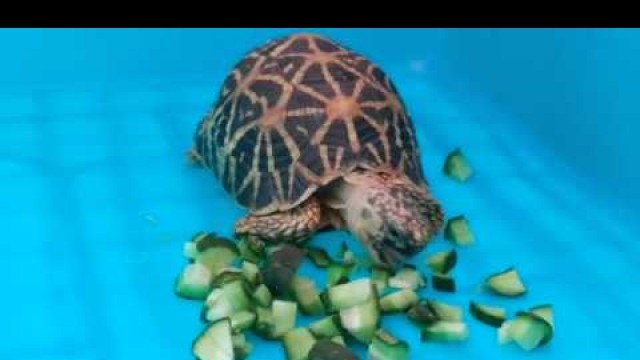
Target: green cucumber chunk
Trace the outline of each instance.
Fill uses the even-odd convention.
[[[313,346],[308,354],[308,360],[358,360],[358,356],[345,346],[344,343],[337,342],[333,340],[327,339],[319,339]]]
[[[259,281],[259,268],[255,263],[248,261],[244,260],[242,264],[242,273],[244,278],[248,283],[252,285],[256,285]]]
[[[219,270],[216,276],[213,278],[212,285],[215,288],[219,287],[231,282],[240,281],[244,279],[243,274],[241,270],[233,267],[226,267]]]
[[[330,287],[326,291],[327,306],[330,311],[337,311],[358,305],[374,297],[375,288],[370,279],[364,278],[346,283]]]
[[[531,351],[544,345],[550,341],[553,334],[553,330],[551,326],[546,320],[539,316],[529,312],[519,312],[513,320],[504,322],[498,331],[498,343],[505,344],[510,342],[514,342],[526,351]]]
[[[461,321],[463,318],[463,308],[459,306],[448,304],[442,301],[432,300],[427,300],[426,302],[428,307],[429,307],[439,320],[448,321]]]
[[[461,321],[449,321],[441,320],[422,328],[421,337],[422,341],[449,342],[459,342],[467,340],[469,336],[469,330],[467,324]]]
[[[460,148],[456,148],[448,153],[442,168],[443,173],[447,176],[457,181],[461,182],[465,182],[472,176],[474,172],[466,157]]]
[[[464,215],[459,215],[449,219],[445,225],[444,234],[445,239],[459,246],[467,246],[472,245],[475,241],[475,237],[471,229],[468,221]]]
[[[245,311],[240,311],[236,312],[230,316],[231,325],[234,334],[239,333],[254,326],[256,319],[256,314],[251,311],[243,310]]]
[[[233,346],[231,325],[229,319],[221,319],[209,325],[194,341],[192,348],[192,353],[197,359],[204,360],[235,360],[234,348]]]
[[[373,296],[363,303],[353,306],[353,307],[340,310],[339,315],[342,328],[357,340],[368,345],[374,336],[380,322],[380,311],[377,296]]]
[[[310,331],[318,338],[330,338],[341,335],[340,327],[338,327],[339,321],[338,315],[331,315],[316,321],[310,324],[309,327]]]
[[[373,360],[408,360],[410,349],[409,345],[406,341],[400,340],[395,337],[385,329],[382,328],[377,331],[368,348],[368,359]]]
[[[271,305],[273,299],[271,293],[265,284],[259,284],[253,292],[252,296],[253,300],[258,306],[267,307]]]
[[[457,262],[457,253],[455,249],[450,249],[452,250],[441,251],[431,255],[427,257],[427,265],[431,270],[432,272],[440,274],[447,274],[456,266]]]
[[[414,266],[410,265],[404,265],[396,274],[388,279],[388,286],[393,288],[400,289],[409,289],[414,290],[422,288],[426,285],[426,281],[424,277]]]
[[[389,279],[391,276],[391,271],[387,268],[379,266],[373,266],[370,268],[371,280],[375,285],[378,293],[381,295],[388,286]]]
[[[209,295],[205,301],[203,309],[204,320],[211,322],[230,316],[236,312],[249,309],[251,302],[249,296],[246,291],[243,281],[235,281],[223,285],[222,287],[214,289]]]
[[[291,287],[297,302],[301,309],[302,313],[309,315],[318,315],[324,313],[324,306],[322,301],[316,288],[315,283],[312,279],[300,276],[295,276],[291,283]]]
[[[342,284],[348,282],[351,273],[354,267],[354,264],[345,264],[337,262],[332,262],[327,269],[327,286],[330,287],[338,284]]]
[[[273,315],[271,308],[260,307],[256,307],[255,310],[256,316],[256,320],[254,324],[254,330],[257,335],[265,339],[271,340],[275,338],[274,334],[275,330],[275,323]]]
[[[495,294],[508,297],[517,297],[526,294],[527,289],[517,271],[513,266],[501,272],[490,275],[485,279],[484,286],[490,291]]]
[[[212,274],[209,268],[199,263],[192,263],[186,265],[176,280],[174,291],[179,296],[186,299],[197,300],[205,300],[211,290]]]
[[[289,331],[295,327],[296,318],[297,312],[297,304],[293,302],[276,299],[272,303],[272,311],[274,323],[274,330],[272,335],[276,338],[279,338]]]
[[[249,357],[253,349],[253,345],[247,341],[245,335],[242,333],[237,333],[232,336],[232,341],[235,357],[236,360],[243,360]]]
[[[432,280],[433,288],[436,290],[446,292],[456,292],[456,286],[455,279],[449,275],[437,274],[432,274]]]
[[[307,360],[309,352],[313,347],[316,341],[310,331],[306,328],[295,328],[288,331],[283,336],[282,342],[286,355],[286,360]]]
[[[506,319],[506,310],[503,308],[481,304],[471,301],[469,305],[469,311],[472,315],[475,318],[481,322],[494,327],[500,327]]]
[[[437,313],[429,306],[428,301],[424,300],[420,300],[413,306],[407,311],[407,315],[410,321],[419,326],[428,325],[433,323],[439,320]]]
[[[529,309],[529,313],[530,312],[542,318],[549,323],[552,329],[554,329],[555,325],[554,324],[554,318],[552,305],[548,304],[544,304],[542,305],[536,306]]]
[[[380,306],[380,310],[384,313],[390,313],[403,312],[407,310],[416,304],[418,300],[418,296],[414,290],[408,289],[403,289],[384,296],[379,300]]]

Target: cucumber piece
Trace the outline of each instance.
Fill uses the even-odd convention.
[[[287,296],[290,289],[290,284],[304,258],[304,251],[295,246],[286,244],[274,249],[268,256],[267,265],[261,269],[261,276],[264,284],[268,287],[272,294],[278,297]]]
[[[338,259],[340,259],[341,260],[343,264],[350,265],[354,265],[356,261],[354,253],[348,248],[347,244],[343,241],[341,244],[340,249],[338,255]]]
[[[461,321],[463,318],[463,311],[462,307],[445,303],[445,302],[433,300],[427,300],[426,303],[439,320],[448,321]]]
[[[197,359],[204,360],[234,360],[235,358],[230,321],[225,318],[212,323],[195,339],[192,348],[192,353]]]
[[[446,158],[442,169],[444,174],[449,177],[459,182],[465,182],[472,176],[474,172],[468,161],[460,148],[456,148],[449,153]]]
[[[409,360],[410,345],[405,341],[399,340],[386,330],[381,328],[377,331],[368,348],[368,359],[373,360]]]
[[[297,304],[293,302],[276,299],[272,303],[272,311],[274,323],[274,327],[272,337],[279,338],[289,331],[295,327],[296,318],[297,312]]]
[[[335,343],[346,347],[346,344],[344,339],[342,335],[338,335],[331,338],[330,339],[331,341]]]
[[[263,253],[254,249],[249,243],[247,239],[242,239],[238,241],[237,246],[240,256],[243,260],[251,262],[257,264],[259,264],[262,257],[263,257]]]
[[[211,322],[230,316],[236,312],[249,309],[250,305],[250,299],[246,291],[243,281],[235,281],[223,285],[222,287],[214,289],[209,295],[206,300],[203,309],[204,320]]]
[[[341,335],[341,331],[339,327],[339,317],[336,315],[332,315],[316,321],[309,325],[310,331],[318,338],[330,338]]]
[[[370,270],[372,283],[374,283],[379,294],[382,294],[388,285],[389,279],[391,277],[391,273],[389,269],[379,266],[373,266]]]
[[[212,233],[201,233],[196,235],[192,241],[195,245],[196,251],[193,261],[200,263],[208,267],[214,276],[216,276],[220,270],[232,265],[239,255],[239,252],[235,244],[227,238],[219,237]]]
[[[429,325],[439,320],[437,313],[429,306],[427,301],[423,300],[420,300],[413,306],[408,310],[407,315],[410,321],[419,326]]]
[[[259,268],[255,263],[248,261],[244,260],[242,264],[242,274],[244,278],[248,283],[252,285],[256,285],[259,281]]]
[[[474,317],[481,322],[494,327],[500,327],[506,319],[506,310],[503,308],[486,305],[471,301],[469,307],[469,311],[472,315]]]
[[[366,344],[370,343],[375,334],[380,322],[380,311],[377,296],[371,296],[366,302],[353,306],[353,307],[340,310],[339,315],[341,324],[343,329],[357,340]]]
[[[475,241],[475,237],[471,229],[468,221],[464,215],[459,215],[449,219],[445,225],[444,234],[445,239],[459,246],[467,246],[472,245]]]
[[[459,321],[447,321],[441,320],[426,326],[422,329],[421,336],[421,341],[451,342],[459,342],[467,340],[469,336],[469,331],[466,323]]]
[[[546,321],[548,322],[552,329],[553,331],[555,327],[554,322],[554,318],[552,305],[548,304],[544,304],[542,305],[536,306],[529,309],[529,313],[530,312],[542,318]]]
[[[234,334],[242,332],[247,329],[252,327],[255,323],[256,319],[256,314],[253,312],[244,310],[246,311],[240,311],[236,312],[230,316],[231,325]]]
[[[184,243],[183,250],[183,256],[189,260],[194,260],[197,255],[197,250],[195,245],[196,244],[191,241],[189,242]]]
[[[405,264],[397,273],[388,280],[388,285],[393,288],[400,289],[409,289],[414,290],[422,288],[426,285],[426,281],[424,277],[413,265]]]
[[[527,290],[518,273],[514,267],[510,267],[503,271],[490,275],[485,280],[485,288],[495,294],[508,297],[518,297],[526,294]]]
[[[244,279],[242,271],[239,269],[231,267],[225,267],[227,268],[220,269],[217,275],[213,278],[212,285],[215,288],[219,287],[231,282],[240,281]]]
[[[265,307],[269,307],[271,305],[272,301],[272,296],[268,288],[264,284],[260,284],[254,291],[252,295],[252,297],[255,303],[259,306]]]
[[[328,254],[325,249],[314,247],[309,247],[305,250],[307,250],[307,257],[313,262],[316,267],[323,268],[327,268],[332,262],[332,260]]]
[[[270,340],[275,339],[274,335],[275,327],[275,323],[273,315],[271,308],[260,307],[256,307],[255,310],[256,316],[256,320],[254,324],[254,330],[257,335],[265,339]]]
[[[183,298],[194,300],[205,300],[211,290],[212,274],[209,268],[199,263],[192,263],[187,265],[186,265],[176,280],[174,290],[177,295]]]
[[[440,274],[447,274],[456,266],[457,262],[457,253],[455,249],[450,249],[452,250],[443,251],[433,254],[427,257],[427,265],[431,270],[432,272]]]
[[[344,264],[337,262],[332,262],[327,269],[327,286],[329,287],[333,286],[337,284],[341,284],[345,283],[349,281],[349,277],[355,265]]]
[[[232,336],[232,341],[235,357],[236,360],[243,360],[249,357],[253,349],[253,345],[247,341],[245,335],[242,333],[237,333]]]
[[[418,300],[418,296],[413,290],[409,289],[403,289],[384,296],[379,300],[380,306],[380,310],[384,313],[390,313],[403,312],[407,310],[416,304]]]
[[[328,288],[326,293],[327,307],[330,311],[337,311],[348,308],[361,304],[373,297],[375,289],[370,279],[365,278]]]
[[[315,285],[314,281],[308,278],[300,276],[297,276],[292,280],[291,287],[297,302],[301,309],[302,313],[309,315],[318,315],[324,313],[324,306]]]
[[[296,328],[287,332],[283,337],[283,345],[286,355],[286,360],[307,360],[310,351],[316,342],[315,338],[307,328]]]
[[[432,277],[433,288],[436,290],[446,292],[456,292],[456,286],[455,279],[451,276],[440,274],[433,274]]]
[[[506,322],[502,325],[498,332],[499,340],[499,344],[505,344],[512,341],[519,345],[523,350],[530,351],[540,347],[549,342],[553,334],[553,330],[551,326],[546,320],[539,316],[529,312],[519,312],[514,319]]]
[[[357,355],[347,348],[344,344],[344,342],[340,343],[333,340],[325,339],[319,339],[314,345],[311,349],[308,354],[308,360],[334,360],[338,359],[343,360],[358,360]]]

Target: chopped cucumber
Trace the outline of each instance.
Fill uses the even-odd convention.
[[[380,306],[380,310],[384,313],[388,313],[403,312],[416,304],[418,300],[418,296],[413,290],[409,289],[403,289],[384,296],[379,300]]]
[[[456,286],[455,279],[451,276],[440,274],[433,274],[432,277],[433,288],[438,291],[451,292],[456,292]]]
[[[279,338],[289,331],[295,327],[297,311],[297,304],[293,302],[275,299],[272,304],[272,311],[274,323],[274,330],[272,335],[276,338]]]
[[[187,265],[186,265],[181,274],[177,277],[174,291],[179,296],[187,299],[198,300],[205,300],[211,289],[212,274],[209,268],[199,263],[192,263]]]
[[[255,303],[260,306],[264,307],[268,307],[271,305],[272,301],[272,296],[268,288],[264,284],[260,284],[254,291],[252,295],[252,297]]]
[[[469,306],[469,310],[472,315],[478,320],[488,325],[495,327],[500,327],[506,319],[506,310],[503,308],[486,305],[471,301]]]
[[[434,273],[443,274],[447,274],[454,268],[457,263],[457,253],[455,249],[450,249],[452,250],[443,251],[436,253],[427,257],[427,265]]]
[[[339,326],[339,317],[336,315],[332,315],[316,321],[310,324],[309,328],[312,333],[318,338],[330,338],[341,335],[341,332]]]
[[[552,329],[553,330],[555,326],[554,324],[554,320],[553,311],[552,305],[548,304],[543,304],[545,305],[541,305],[530,308],[529,311],[530,312],[542,318],[546,321],[548,322]]]
[[[254,329],[256,334],[266,339],[274,339],[275,324],[273,314],[271,308],[256,307],[255,311],[256,315],[256,320],[254,324]]]
[[[446,158],[443,166],[443,170],[444,174],[453,179],[460,182],[465,182],[472,176],[474,172],[468,161],[460,148],[456,148],[448,154]]]
[[[338,359],[343,360],[358,360],[358,357],[342,343],[337,342],[333,340],[325,339],[319,339],[314,345],[308,354],[308,360],[334,360]]]
[[[505,344],[512,341],[519,345],[524,350],[529,351],[533,350],[549,342],[553,334],[553,330],[551,326],[546,320],[539,316],[529,312],[519,312],[513,320],[504,322],[498,331],[498,340],[500,344]]]
[[[249,309],[250,305],[250,299],[246,291],[243,281],[235,281],[226,284],[219,288],[214,289],[207,298],[203,310],[204,319],[209,322],[213,322],[223,318],[231,316],[233,313]]]
[[[307,250],[307,256],[314,264],[316,266],[320,268],[327,268],[332,262],[332,260],[324,249],[315,247],[309,247],[305,250]]]
[[[459,321],[447,321],[441,320],[423,327],[421,335],[422,341],[451,342],[459,342],[467,340],[469,336],[469,331],[466,323]]]
[[[343,346],[347,346],[346,345],[345,341],[342,335],[336,335],[338,336],[331,337],[330,340],[335,343]]]
[[[353,307],[353,306],[361,304],[373,297],[375,289],[370,279],[365,278],[327,288],[326,296],[328,304],[327,305],[328,309],[335,311]]]
[[[263,254],[259,251],[254,250],[249,244],[247,239],[243,239],[238,242],[237,248],[239,252],[242,259],[256,264],[259,264]]]
[[[355,265],[349,264],[344,264],[337,262],[332,262],[327,269],[327,286],[329,287],[333,286],[337,284],[341,284],[345,283],[349,281],[349,277]]]
[[[386,268],[379,266],[374,266],[370,269],[371,277],[372,281],[375,285],[379,294],[382,294],[387,287],[389,279],[391,276],[390,270]]]
[[[471,229],[468,221],[464,215],[458,215],[448,220],[445,226],[444,235],[445,239],[452,242],[456,245],[463,246],[467,246],[472,245],[475,241],[475,237]]]
[[[503,271],[490,275],[485,280],[485,287],[492,292],[498,295],[510,297],[517,297],[523,295],[527,292],[527,288],[522,281],[517,271],[513,266]]]
[[[405,264],[395,275],[388,280],[388,285],[393,288],[402,289],[409,289],[414,290],[422,288],[426,285],[426,281],[424,277],[415,267],[411,265]]]
[[[242,271],[239,269],[231,267],[227,267],[219,270],[218,274],[213,278],[212,285],[215,288],[219,287],[231,282],[240,281],[244,279]]]
[[[269,255],[267,265],[261,271],[261,276],[264,283],[269,289],[274,296],[283,296],[287,295],[290,289],[290,284],[298,269],[304,257],[304,252],[299,248],[288,244],[283,245],[276,249]]]
[[[247,329],[253,327],[256,319],[256,314],[253,312],[244,310],[246,311],[240,311],[236,312],[230,316],[231,325],[234,333],[238,333],[242,332]]]
[[[232,336],[232,342],[236,360],[243,360],[248,358],[253,349],[253,345],[247,341],[245,335],[242,333],[237,333]]]
[[[185,242],[183,248],[183,254],[187,259],[192,260],[197,256],[197,250],[194,242]]]
[[[302,312],[307,315],[318,315],[324,313],[324,306],[315,285],[314,280],[301,276],[295,276],[291,283],[291,287],[297,302],[300,306]]]
[[[428,307],[432,310],[439,320],[448,321],[461,321],[463,318],[463,310],[461,306],[451,305],[441,301],[431,300],[427,300],[426,303]]]
[[[242,264],[242,273],[245,279],[248,283],[252,285],[256,285],[259,281],[259,268],[255,263],[248,261],[244,260]]]
[[[203,360],[234,360],[235,358],[232,336],[232,331],[229,319],[221,319],[209,325],[194,341],[192,348],[193,355],[198,359]]]
[[[439,320],[437,313],[429,305],[427,301],[421,300],[413,306],[408,310],[407,315],[410,321],[419,326],[428,325],[433,323]]]
[[[219,237],[212,233],[208,234],[201,233],[201,234],[195,236],[193,242],[197,251],[193,260],[207,266],[211,271],[214,276],[216,276],[220,270],[230,266],[236,260],[239,255],[239,251],[235,245],[231,240],[225,238]]]
[[[309,352],[313,347],[316,341],[312,334],[307,328],[295,328],[283,335],[283,345],[286,355],[286,360],[307,360]]]
[[[399,340],[387,331],[381,328],[377,331],[368,348],[368,359],[373,360],[408,360],[410,347],[406,341]]]
[[[339,311],[340,321],[343,329],[359,341],[366,344],[370,343],[379,325],[380,319],[380,311],[377,296],[371,296],[366,302]]]

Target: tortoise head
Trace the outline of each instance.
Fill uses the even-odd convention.
[[[420,252],[442,227],[443,223],[443,212],[441,206],[431,195],[427,189],[417,186],[404,176],[400,175],[383,173],[366,172],[349,177],[350,189],[351,194],[346,209],[346,221],[351,230],[367,248],[374,260],[380,265],[395,268],[404,261]]]

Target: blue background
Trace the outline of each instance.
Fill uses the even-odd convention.
[[[0,189],[2,228],[0,260],[4,268],[0,336],[0,359],[189,359],[191,341],[200,330],[199,305],[173,296],[173,280],[184,265],[181,246],[198,230],[229,234],[234,221],[243,214],[207,172],[185,166],[184,155],[197,122],[214,100],[222,79],[241,54],[270,38],[300,29],[142,29],[138,30],[0,29]],[[459,249],[460,260],[455,272],[460,290],[455,294],[436,293],[429,289],[421,294],[464,306],[472,299],[503,306],[512,312],[543,303],[554,304],[557,331],[551,345],[528,355],[514,346],[498,347],[494,330],[466,316],[471,330],[470,340],[460,344],[421,344],[417,330],[398,316],[385,320],[384,326],[411,344],[412,358],[446,359],[525,358],[564,359],[574,357],[605,359],[631,359],[640,356],[636,325],[640,318],[637,268],[640,261],[637,223],[640,171],[637,137],[639,133],[640,31],[580,29],[310,29],[334,38],[377,61],[394,79],[416,123],[426,173],[449,215],[466,214],[477,237],[475,246]],[[517,301],[500,299],[478,291],[478,284],[488,274],[516,265],[531,292]],[[445,155],[460,145],[477,171],[474,180],[463,186],[446,179],[440,171]],[[319,235],[313,242],[334,251],[343,239],[357,252],[362,251],[349,235],[334,233]],[[255,339],[254,359],[280,359],[280,344]],[[422,266],[426,254],[451,247],[441,237],[414,261]],[[302,272],[323,279],[307,265]]]

